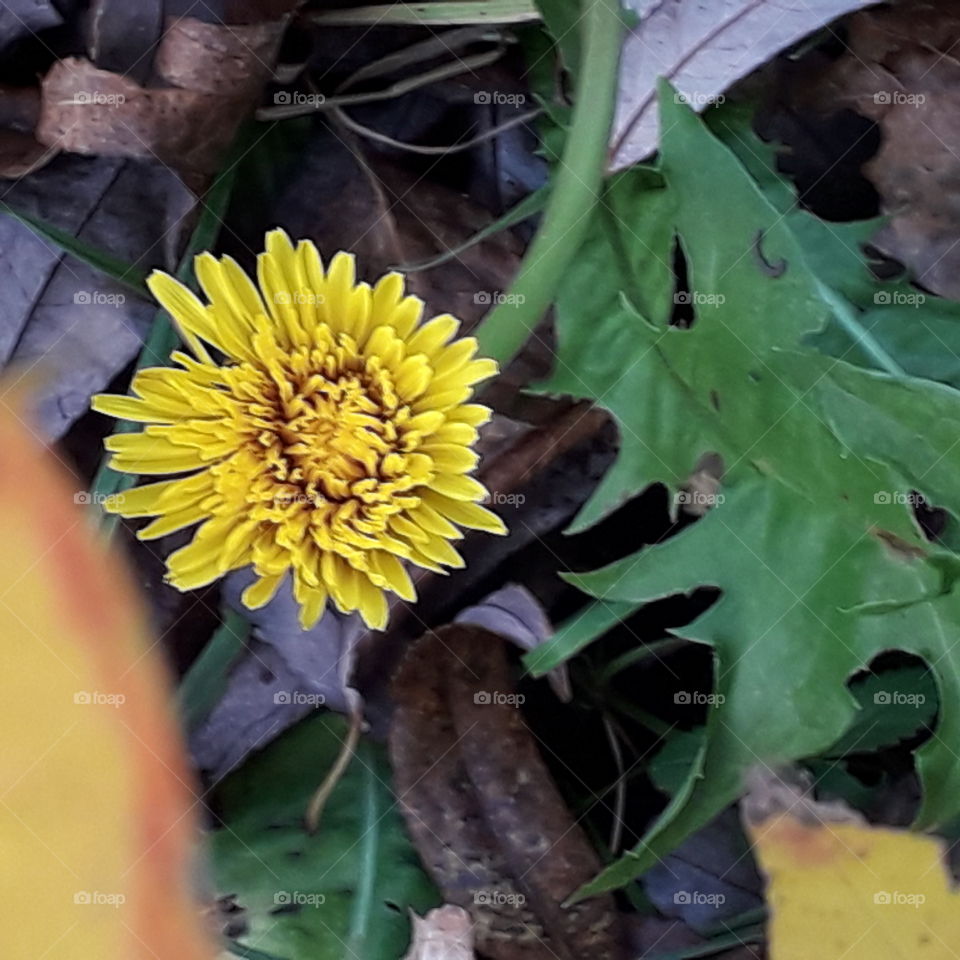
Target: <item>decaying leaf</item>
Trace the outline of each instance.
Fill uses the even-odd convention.
[[[598,870],[599,860],[560,797],[519,710],[502,639],[484,629],[457,625],[429,633],[410,649],[393,683],[398,704],[389,739],[396,787],[409,830],[427,868],[449,902],[464,908],[474,917],[477,950],[495,960],[623,957],[618,920],[612,899],[603,896],[565,909],[563,901]]]
[[[410,940],[409,910],[422,913],[440,902],[406,836],[390,788],[386,754],[382,747],[364,739],[329,799],[320,831],[311,833],[305,828],[304,813],[315,786],[338,757],[346,727],[341,717],[319,711],[256,754],[217,788],[215,802],[223,825],[211,833],[213,875],[224,911],[224,931],[240,956],[267,956],[293,960],[389,960],[402,956]]]
[[[620,82],[612,148],[612,168],[624,168],[650,155],[657,148],[658,132],[656,83],[660,76],[669,79],[682,99],[699,111],[721,100],[726,89],[781,50],[847,12],[866,6],[873,0],[713,0],[709,3],[692,3],[681,0],[633,0],[627,5],[639,15],[639,22],[627,37],[621,57]]]
[[[882,208],[891,218],[872,240],[878,249],[903,262],[926,288],[944,296],[960,299],[960,250],[955,243],[960,223],[960,210],[954,200],[960,166],[955,147],[960,131],[960,66],[952,53],[960,39],[960,15],[954,6],[917,0],[861,12],[849,20],[848,51],[826,69],[818,62],[811,87],[802,95],[801,106],[813,106],[826,113],[850,108],[878,123],[882,133],[879,150],[863,169],[882,197]]]
[[[50,0],[5,0],[0,7],[0,50],[26,35],[54,27],[63,23],[63,18],[55,3]]]
[[[917,957],[946,960],[954,957],[960,937],[960,895],[951,886],[941,841],[931,837],[869,824],[840,806],[817,804],[795,788],[766,776],[755,781],[743,804],[744,820],[768,883],[770,957],[774,960],[807,960],[811,955],[811,937],[814,930],[817,955],[857,960]]]
[[[462,610],[454,619],[454,623],[480,627],[492,632],[509,641],[523,651],[529,651],[543,643],[552,635],[553,629],[545,611],[533,594],[521,585],[510,583],[484,598],[479,604]],[[555,693],[561,701],[568,702],[573,698],[566,664],[548,673],[548,678]]]
[[[167,86],[145,87],[132,78],[100,69],[85,59],[73,57],[57,61],[43,79],[41,113],[35,136],[42,144],[63,150],[86,154],[157,159],[185,173],[208,173],[218,168],[226,148],[269,75],[286,24],[286,20],[239,26],[211,25],[189,18],[172,20],[160,42],[154,62],[158,76]]]
[[[38,427],[46,436],[59,437],[89,406],[89,395],[103,388],[135,354],[155,312],[155,306],[109,278],[65,254],[15,219],[0,217],[0,280],[5,291],[0,310],[0,361],[31,373],[38,389],[30,398]],[[43,169],[7,188],[4,200],[16,209],[72,233],[82,241],[144,269],[174,267],[185,221],[195,199],[174,174],[162,167],[105,158],[95,160],[61,156]]]
[[[226,691],[211,714],[191,737],[191,751],[197,765],[216,781],[240,764],[247,755],[267,743],[321,705],[341,713],[354,713],[361,708],[359,695],[351,684],[356,642],[366,632],[358,616],[343,616],[331,609],[312,630],[302,631],[298,621],[298,606],[287,588],[262,609],[244,612],[253,627],[253,637],[244,656],[232,670]],[[250,571],[241,571],[228,577],[225,588],[228,600],[239,608],[239,596],[252,579]]]
[[[413,940],[404,960],[470,960],[474,959],[472,924],[468,913],[460,907],[448,905],[430,911],[422,918],[414,915],[412,919],[413,929]]]
[[[759,878],[737,820],[736,809],[731,807],[691,836],[644,875],[642,882],[647,895],[663,915],[681,919],[692,930],[705,935],[720,928],[722,924],[762,906]]]
[[[0,414],[0,540],[17,548],[0,554],[0,621],[5,653],[0,712],[4,741],[0,785],[0,840],[6,864],[0,883],[0,920],[4,928],[4,956],[16,960],[130,957],[139,960],[198,960],[214,956],[189,895],[194,798],[169,700],[167,677],[151,651],[152,642],[127,572],[94,539],[81,508],[74,503],[75,485],[61,475],[24,423],[22,404],[12,404],[10,392]]]

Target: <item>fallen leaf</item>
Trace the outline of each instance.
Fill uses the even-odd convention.
[[[55,4],[49,0],[5,0],[0,6],[0,52],[18,39],[63,24],[63,19]]]
[[[630,30],[621,53],[620,82],[614,126],[611,167],[616,171],[646,158],[658,148],[657,80],[666,77],[677,90],[677,96],[698,110],[721,101],[727,88],[783,49],[848,12],[871,4],[874,0],[715,0],[709,3],[691,3],[684,0],[631,0],[628,5],[639,17],[639,23]]]
[[[31,397],[35,423],[47,437],[59,437],[89,406],[89,396],[101,389],[134,357],[155,313],[155,306],[136,297],[131,291],[59,250],[12,217],[0,217],[0,278],[5,292],[0,310],[0,362],[32,373],[39,387]],[[72,233],[81,240],[140,267],[174,268],[181,230],[195,199],[174,174],[158,166],[107,159],[91,160],[60,156],[45,168],[16,182],[5,191],[5,200],[16,209]]]
[[[553,634],[553,629],[545,611],[534,595],[522,585],[510,583],[485,597],[479,604],[463,609],[454,619],[454,623],[479,627],[499,635],[525,652],[533,649],[546,641]],[[562,665],[547,675],[553,689],[559,699],[563,702],[571,702],[572,692],[566,665]]]
[[[936,838],[869,824],[837,804],[819,805],[791,784],[772,781],[769,775],[756,779],[742,804],[745,824],[768,884],[769,922],[769,951],[771,960],[808,960],[811,954],[811,931],[815,931],[817,955],[852,960],[873,960],[878,957],[921,957],[944,960],[955,957],[955,946],[960,940],[960,899],[947,870],[943,843]]]
[[[330,609],[312,630],[302,631],[298,619],[298,607],[289,588],[282,588],[271,602],[259,610],[242,609],[254,632],[246,653],[231,671],[225,693],[210,715],[191,736],[191,751],[196,765],[216,781],[238,766],[249,753],[263,746],[320,706],[342,713],[355,713],[361,709],[360,696],[351,684],[356,643],[366,631],[358,616],[346,617]],[[227,601],[240,610],[240,594],[253,578],[248,570],[228,576],[224,589]]]
[[[165,86],[144,86],[130,76],[101,69],[84,58],[71,57],[55,62],[42,81],[42,105],[35,136],[41,143],[56,149],[86,154],[157,159],[189,176],[216,171],[242,120],[251,110],[268,78],[286,27],[286,19],[243,25],[208,24],[193,18],[172,18],[164,32],[153,61],[157,77]]]
[[[953,147],[960,133],[957,117],[960,110],[959,70],[955,58],[944,53],[960,42],[960,17],[954,7],[920,2],[911,2],[862,12],[849,19],[846,53],[831,64],[816,63],[807,86],[799,91],[801,106],[812,106],[827,114],[850,108],[878,123],[882,134],[879,150],[862,169],[880,194],[883,212],[889,215],[889,220],[870,241],[878,250],[902,262],[925,288],[944,296],[960,299],[960,250],[956,246],[960,211],[951,200],[960,165]]]
[[[467,910],[474,919],[477,950],[495,960],[601,958],[623,957],[618,918],[611,897],[600,897],[565,909],[564,900],[599,869],[599,861],[559,794],[518,709],[502,639],[480,628],[455,625],[427,634],[409,650],[393,682],[397,708],[390,734],[390,753],[400,805],[421,858],[448,901]]]
[[[642,877],[643,887],[651,901],[664,916],[681,919],[689,928],[702,935],[708,935],[738,916],[760,908],[763,902],[760,893],[761,883],[744,838],[735,807],[729,809],[694,833]]]
[[[210,837],[215,886],[227,910],[224,917],[233,942],[287,960],[387,960],[401,956],[409,941],[408,910],[423,911],[439,903],[436,893],[416,859],[389,786],[389,771],[383,747],[363,739],[346,771],[328,799],[321,828],[315,834],[305,830],[304,813],[313,790],[337,758],[346,729],[343,718],[324,712],[305,720],[248,761],[218,787],[213,800],[223,823]]]
[[[154,643],[127,573],[94,537],[74,496],[75,484],[64,477],[25,423],[22,404],[7,392],[0,417],[0,542],[17,547],[0,554],[0,623],[6,656],[0,715],[4,736],[0,815],[0,838],[6,865],[0,885],[0,918],[5,926],[4,956],[17,960],[131,957],[140,960],[201,960],[214,954],[201,929],[199,909],[190,896],[195,800],[175,721],[169,711],[169,682],[152,650]]]
[[[120,74],[125,74],[141,82],[148,78],[153,68],[153,51],[163,32],[164,0],[141,0],[135,5],[122,0],[92,0],[88,16],[88,47],[90,58],[97,67]]]
[[[430,911],[423,917],[412,916],[413,940],[404,960],[470,960],[474,959],[472,924],[468,913],[460,907],[447,905]]]

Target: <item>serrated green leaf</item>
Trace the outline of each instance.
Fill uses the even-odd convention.
[[[860,709],[856,721],[839,741],[828,750],[826,755],[835,757],[856,753],[866,753],[896,744],[916,734],[935,719],[937,708],[936,686],[931,673],[921,667],[907,667],[878,674],[870,674],[850,685]]]
[[[328,801],[318,833],[311,835],[304,830],[303,816],[311,795],[336,758],[346,728],[343,719],[333,714],[320,713],[292,728],[230,776],[217,791],[216,800],[224,825],[212,834],[211,846],[216,886],[220,896],[231,896],[246,913],[247,929],[239,945],[291,960],[396,960],[403,955],[409,939],[408,907],[422,913],[437,902],[436,894],[420,867],[417,856],[406,835],[389,784],[389,766],[382,748],[364,740]]]
[[[594,573],[570,578],[593,596],[636,607],[704,584],[721,589],[720,600],[679,634],[715,648],[718,703],[709,713],[702,778],[693,775],[638,848],[581,891],[584,896],[621,885],[639,874],[738,796],[748,766],[787,762],[823,752],[852,725],[856,707],[845,680],[885,649],[903,648],[927,660],[935,674],[942,707],[937,732],[917,757],[926,797],[919,821],[924,827],[950,819],[960,810],[960,775],[951,746],[960,733],[960,600],[954,591],[957,558],[925,541],[911,510],[910,491],[917,490],[956,515],[960,514],[960,393],[942,384],[865,369],[800,348],[833,317],[844,299],[811,268],[797,234],[731,151],[664,90],[662,127],[662,173],[667,185],[655,207],[643,189],[634,198],[647,215],[621,216],[655,252],[674,231],[685,253],[697,319],[691,330],[668,326],[659,315],[639,315],[625,291],[619,307],[597,311],[598,291],[618,281],[615,271],[589,250],[577,259],[557,304],[559,364],[546,389],[595,399],[612,412],[622,434],[618,459],[577,522],[582,528],[656,481],[677,490],[704,454],[719,453],[725,465],[722,489],[707,516],[675,537]]]
[[[824,221],[801,207],[793,185],[777,171],[777,150],[760,139],[752,130],[752,106],[731,103],[705,114],[705,120],[721,141],[731,149],[782,216],[796,238],[808,266],[824,284],[851,303],[858,324],[878,347],[907,373],[960,387],[960,303],[933,296],[911,286],[906,277],[893,281],[882,281],[875,275],[864,250],[884,222],[884,218],[839,223]],[[823,330],[810,336],[807,342],[817,350],[861,366],[876,367],[875,359],[836,318],[830,318]]]
[[[696,766],[703,750],[705,739],[705,731],[701,728],[687,731],[680,731],[670,736],[650,762],[649,775],[656,788],[669,796],[673,796],[680,792]]]

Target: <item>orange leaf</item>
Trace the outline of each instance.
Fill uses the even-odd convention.
[[[0,844],[5,862],[0,881],[0,918],[6,960],[200,960],[214,956],[189,893],[189,863],[196,825],[190,811],[196,800],[169,702],[170,690],[130,579],[115,558],[96,542],[88,514],[74,503],[76,491],[10,405],[9,393],[0,407],[0,631],[6,655],[0,682],[0,728],[4,732],[0,771]]]
[[[744,802],[744,818],[761,866],[768,879],[768,902],[771,910],[769,955],[772,960],[809,960],[812,956],[848,960],[956,960],[960,934],[960,896],[952,890],[941,843],[931,837],[868,824],[838,805],[817,804],[784,783],[767,781],[754,789]]]

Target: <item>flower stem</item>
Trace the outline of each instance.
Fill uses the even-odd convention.
[[[243,650],[250,633],[250,624],[243,615],[224,605],[223,621],[197,658],[190,666],[179,685],[178,696],[182,721],[188,734],[199,727],[219,701],[225,690],[229,671]]]
[[[624,23],[618,0],[585,0],[583,65],[568,134],[540,228],[530,246],[507,297],[486,316],[476,331],[481,353],[505,366],[517,353],[548,307],[568,264],[580,246],[601,193],[616,94],[620,46]]]

